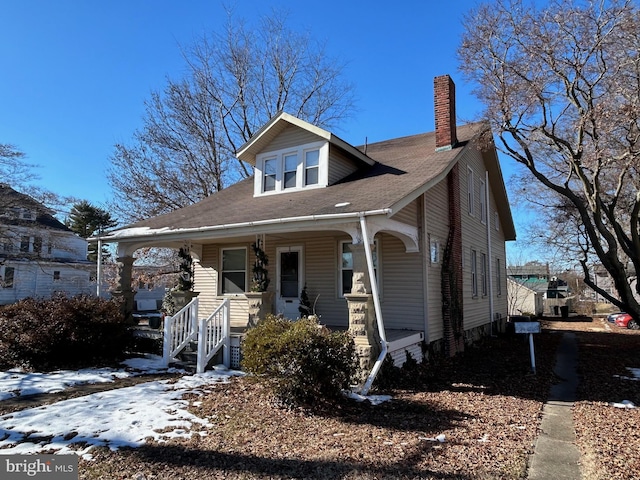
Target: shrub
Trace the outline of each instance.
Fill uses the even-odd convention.
[[[0,368],[10,368],[19,367],[31,370],[47,371],[57,369],[86,367],[113,363],[122,359],[132,337],[117,302],[86,295],[71,297],[57,295],[48,300],[26,299],[0,308]]]
[[[257,326],[248,331],[243,344],[243,354],[242,367],[246,372],[251,373],[268,382],[277,398],[287,405],[310,405],[317,401],[330,401],[341,397],[342,391],[349,387],[357,371],[357,359],[353,340],[347,332],[331,332],[326,327],[320,326],[316,318],[305,318],[293,322],[273,315],[268,315]]]

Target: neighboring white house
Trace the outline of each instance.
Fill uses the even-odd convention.
[[[57,219],[42,205],[29,196],[18,192],[6,185],[0,183],[0,304],[9,304],[28,297],[47,298],[58,291],[69,295],[94,292],[90,278],[91,262],[87,261],[87,241],[75,234]]]

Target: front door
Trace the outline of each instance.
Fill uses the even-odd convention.
[[[299,307],[300,305],[300,294],[303,287],[302,251],[302,247],[298,246],[294,247],[282,247],[277,249],[277,270],[276,305],[277,313],[283,314],[285,318],[296,319],[300,317]]]

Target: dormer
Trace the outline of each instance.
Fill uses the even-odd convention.
[[[237,151],[237,155],[239,159],[254,166],[254,197],[293,192],[324,187],[335,183],[363,166],[372,166],[375,162],[357,149],[329,132],[283,112],[274,117]]]

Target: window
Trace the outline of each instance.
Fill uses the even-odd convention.
[[[29,253],[30,249],[30,237],[28,236],[22,236],[21,239],[20,248],[20,252],[27,253]]]
[[[283,176],[284,180],[284,189],[295,188],[297,185],[297,176],[298,160],[296,154],[289,154],[284,156],[284,172]]]
[[[264,163],[264,177],[263,192],[274,191],[276,187],[276,177],[277,163],[276,159],[267,159]]]
[[[305,153],[305,185],[317,185],[319,181],[319,152],[318,148],[313,150],[307,151]]]
[[[309,187],[327,186],[328,182],[328,143],[323,141],[256,155],[254,195],[298,190]]]
[[[439,241],[436,239],[430,239],[430,263],[433,264],[438,264],[440,260],[440,248]]]
[[[42,238],[40,237],[34,237],[33,246],[33,252],[39,254],[41,253],[42,249]]]
[[[222,249],[222,271],[221,294],[238,294],[246,291],[246,248]]]
[[[486,185],[484,181],[481,181],[480,184],[480,211],[480,216],[482,224],[486,224],[487,220],[486,197]]]
[[[497,295],[500,296],[502,295],[501,272],[501,263],[499,258],[496,258],[496,277],[497,291]]]
[[[487,261],[486,254],[482,253],[481,254],[481,279],[482,295],[486,297],[488,289],[487,274]]]
[[[475,210],[474,205],[474,177],[472,169],[468,166],[467,175],[467,184],[468,206],[468,211],[469,215],[474,215]]]
[[[61,277],[60,272],[61,271],[54,271],[53,274],[53,280],[56,281],[60,280]]]
[[[497,211],[495,211],[494,214],[494,226],[496,231],[499,231],[500,223],[499,215]]]
[[[2,288],[14,288],[14,276],[15,272],[14,267],[3,267],[2,271],[0,272],[2,275],[0,278],[2,282]]]
[[[470,265],[471,272],[472,294],[476,298],[478,294],[477,269],[477,254],[476,250],[471,250],[471,254]]]
[[[352,289],[353,273],[353,243],[345,241],[341,242],[340,277],[340,286],[341,296],[343,296],[350,293]],[[377,241],[374,241],[374,245],[372,247],[372,252],[374,271],[377,281],[378,275],[378,266]]]

